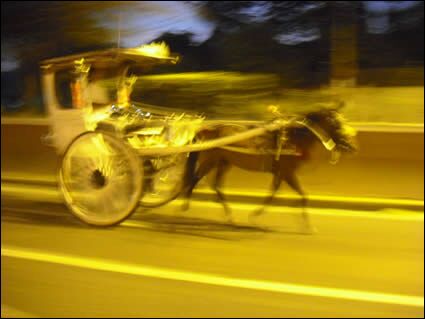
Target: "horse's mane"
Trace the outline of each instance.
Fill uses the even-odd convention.
[[[345,152],[351,152],[356,151],[357,147],[356,142],[354,138],[356,134],[355,130],[349,126],[347,121],[344,117],[339,110],[341,107],[337,108],[326,108],[306,113],[305,118],[312,122],[327,128],[327,133],[330,135],[337,145],[338,149]]]

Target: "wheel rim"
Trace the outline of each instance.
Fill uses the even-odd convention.
[[[167,156],[145,160],[145,178],[144,193],[141,201],[141,205],[147,207],[155,207],[164,204],[177,197],[183,184],[185,169],[187,158],[187,154],[176,154],[178,155]],[[147,163],[151,163],[147,166],[153,168],[153,173],[151,169],[146,169]]]
[[[138,204],[142,189],[142,173],[137,156],[120,140],[109,135],[91,132],[80,136],[70,145],[63,159],[60,175],[61,188],[66,202],[74,214],[87,223],[97,225],[111,225],[119,222],[128,216]]]

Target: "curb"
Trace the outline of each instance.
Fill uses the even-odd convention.
[[[365,197],[349,197],[333,196],[307,195],[307,206],[317,208],[326,208],[352,210],[374,211],[384,209],[400,209],[418,211],[423,212],[424,208],[424,201],[418,200],[381,198]],[[262,193],[233,192],[224,195],[230,202],[260,205],[267,194]],[[300,197],[293,195],[284,195],[274,197],[272,205],[277,206],[279,205],[291,207],[300,207]],[[217,201],[217,197],[214,192],[207,190],[199,190],[193,193],[193,199],[201,201]]]

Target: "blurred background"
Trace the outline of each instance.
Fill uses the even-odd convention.
[[[1,37],[2,295],[2,317],[51,317],[56,316],[147,317],[423,317],[423,130],[424,108],[424,1],[38,1],[2,1],[1,6]],[[146,43],[163,41],[183,59],[176,65],[159,67],[138,77],[132,96],[134,101],[180,110],[197,111],[209,118],[255,120],[267,119],[267,105],[274,104],[285,112],[298,112],[316,103],[327,103],[339,98],[346,103],[342,113],[358,131],[359,153],[332,166],[321,152],[300,171],[300,179],[309,196],[309,209],[318,232],[310,237],[296,233],[300,210],[297,196],[284,188],[273,205],[255,226],[247,220],[248,214],[259,205],[271,182],[270,175],[231,169],[224,188],[235,214],[235,224],[225,224],[221,206],[216,203],[207,179],[201,183],[189,212],[177,213],[179,202],[151,210],[139,210],[121,226],[104,229],[86,227],[69,214],[57,189],[56,173],[60,160],[53,148],[46,146],[45,138],[50,132],[49,114],[42,98],[40,62],[46,59],[99,49],[136,47]],[[110,90],[114,85],[105,81],[104,86]]]
[[[244,1],[228,2],[212,1],[148,2],[56,2],[42,3],[29,1],[22,4],[6,1],[2,7],[2,113],[43,113],[38,76],[38,63],[44,59],[103,48],[117,47],[134,47],[154,41],[165,41],[172,51],[182,55],[182,62],[175,66],[154,71],[157,75],[139,81],[133,97],[153,104],[195,109],[203,112],[242,115],[257,113],[270,102],[285,104],[288,109],[313,100],[328,99],[335,94],[343,95],[349,103],[346,112],[353,121],[377,121],[423,123],[423,1],[354,1],[349,2],[303,1],[292,2]],[[347,88],[339,92],[329,91],[331,87]]]

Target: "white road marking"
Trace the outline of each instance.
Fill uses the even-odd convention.
[[[85,258],[69,255],[61,255],[25,249],[9,246],[2,246],[1,251],[2,257],[8,257],[36,261],[46,262],[63,265],[110,272],[157,278],[228,287],[257,290],[281,293],[340,299],[389,304],[396,304],[405,306],[420,307],[424,307],[424,296],[414,296],[346,289],[322,287],[278,282],[226,277],[207,273],[199,273],[125,263],[108,260],[91,258]]]
[[[364,211],[354,211],[338,209],[324,208],[309,208],[308,211],[311,216],[333,216],[338,217],[361,218],[369,219],[392,220],[401,221],[424,222],[424,214],[420,212],[413,212],[395,209],[387,209],[376,212]],[[51,216],[65,217],[72,216],[70,211],[68,216],[66,213],[57,213],[50,211],[39,210],[26,208],[10,207],[2,207],[2,210],[20,213]],[[200,201],[191,201],[191,211],[199,209],[216,209],[221,210],[222,208],[220,204],[212,202]],[[151,223],[137,220],[137,217],[128,217],[130,218],[119,225],[122,226],[147,229],[148,228],[152,228]],[[289,207],[285,207],[284,213],[276,211],[281,209],[281,207],[275,206],[269,206],[264,214],[283,214],[300,215],[300,208]],[[238,204],[231,204],[234,214],[241,214],[237,210],[244,210],[247,215],[252,211],[252,207],[256,205],[236,203]],[[169,207],[179,207],[182,203],[179,199],[174,202],[167,205]],[[181,216],[188,216],[189,212],[182,212]],[[158,209],[158,215],[168,215],[167,213],[163,214]]]
[[[383,209],[375,212],[355,210],[355,211],[349,209],[351,203],[347,203],[347,210],[331,208],[309,208],[309,214],[314,215],[345,217],[393,220],[416,221],[424,221],[424,216],[423,212],[404,211],[400,209]],[[48,188],[33,186],[24,186],[18,185],[2,184],[2,196],[32,200],[44,200],[55,203],[64,203],[62,196],[56,188]],[[365,198],[351,198],[347,197],[347,201],[354,201],[372,203],[388,202],[403,203],[419,206],[423,205],[424,201],[414,200],[400,200]],[[192,200],[191,208],[201,206],[203,209],[208,208],[212,209],[221,208],[220,204],[206,201]],[[257,206],[260,204],[246,203],[232,203],[231,201],[230,206],[235,209],[238,214],[237,210],[244,210],[251,211],[253,206]],[[343,202],[343,198],[334,198],[330,196],[308,196],[312,200],[338,200]],[[300,209],[296,207],[285,207],[284,214],[299,214]],[[267,212],[272,213],[276,213],[281,210],[281,206],[268,206]],[[241,196],[253,196],[258,197],[258,194],[247,192],[234,192],[234,195]],[[172,207],[181,205],[182,201],[178,199],[163,207]],[[213,194],[208,190],[201,190],[197,193],[204,194]],[[286,196],[291,199],[298,198],[297,196]]]
[[[423,212],[409,211],[398,209],[390,209],[390,208],[374,211],[349,210],[349,203],[347,209],[321,208],[308,207],[308,213],[312,216],[316,215],[342,217],[363,218],[388,220],[411,221],[424,221],[424,216]],[[284,207],[284,211],[282,213],[282,206],[275,205],[266,207],[265,214],[269,213],[290,214],[299,215],[302,210],[298,207]],[[204,208],[202,209],[208,208],[212,209],[217,207],[222,209],[222,205],[214,202],[200,201],[193,201],[191,203],[191,210],[195,207]],[[253,207],[260,206],[260,204],[244,203],[230,203],[229,206],[233,209],[247,210],[247,212],[251,212]],[[175,201],[170,205],[181,205],[181,202]]]

